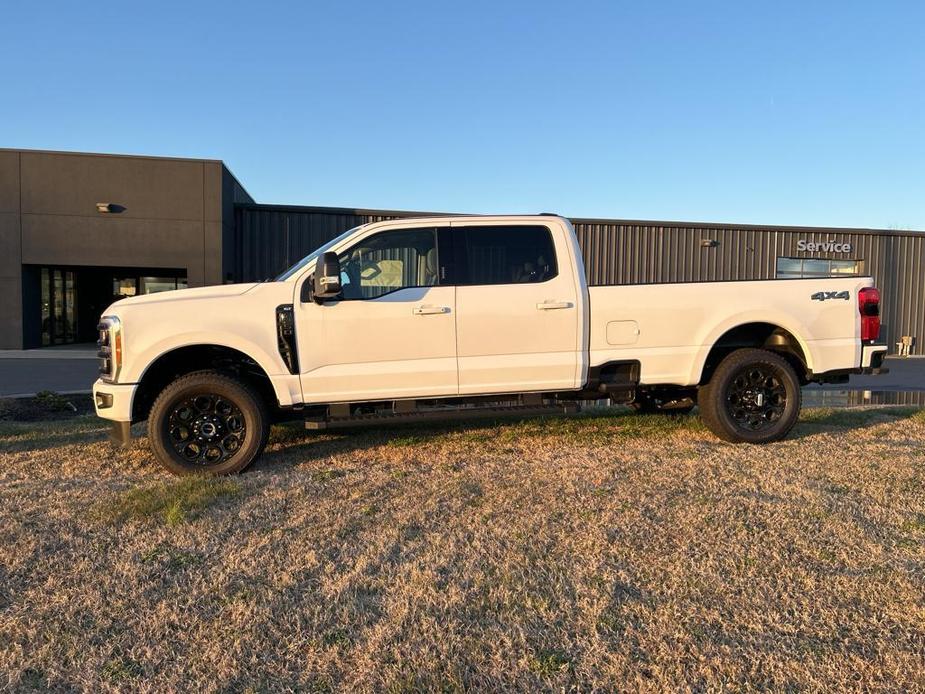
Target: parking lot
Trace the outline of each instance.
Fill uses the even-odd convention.
[[[42,391],[53,391],[61,393],[89,391],[98,374],[98,363],[95,346],[81,345],[75,347],[31,350],[0,350],[0,397],[32,394]]]
[[[412,691],[453,690],[522,690],[923,689],[925,634],[925,418],[918,408],[808,410],[788,440],[765,447],[735,446],[716,441],[693,417],[638,416],[619,408],[568,419],[540,419],[310,434],[296,427],[275,427],[266,455],[251,472],[232,480],[174,479],[157,469],[141,438],[130,450],[111,450],[100,422],[91,417],[36,423],[0,422],[0,688],[5,689]]]

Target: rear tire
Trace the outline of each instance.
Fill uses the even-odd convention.
[[[167,469],[177,475],[195,474],[224,475],[239,473],[253,463],[263,450],[269,433],[269,418],[265,404],[256,391],[243,381],[216,371],[198,371],[186,375],[169,384],[156,399],[149,416],[148,434],[151,447],[158,461]]]
[[[731,353],[720,362],[709,382],[700,388],[698,403],[703,422],[718,438],[734,443],[766,443],[782,439],[789,433],[798,418],[801,406],[801,392],[799,380],[793,366],[781,356],[770,351],[758,349],[740,349]]]

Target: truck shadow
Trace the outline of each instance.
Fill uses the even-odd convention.
[[[399,450],[438,442],[443,439],[459,436],[473,445],[495,439],[501,426],[521,425],[536,426],[558,418],[547,416],[523,419],[472,419],[460,424],[451,420],[422,423],[398,423],[374,427],[363,426],[316,431],[305,430],[299,422],[281,424],[273,427],[268,448],[254,466],[254,470],[269,470],[282,466],[297,466],[315,460],[357,453],[362,451],[382,448]]]
[[[637,436],[651,430],[665,431],[701,427],[698,418],[687,416],[656,416],[640,415],[629,408],[593,408],[574,415],[543,415],[523,417],[484,417],[459,421],[451,418],[421,422],[400,422],[384,423],[378,426],[361,426],[315,431],[305,430],[299,422],[280,424],[273,428],[268,448],[254,468],[261,468],[279,465],[299,465],[314,459],[349,454],[376,448],[412,451],[415,446],[451,441],[457,445],[470,446],[473,453],[491,443],[504,442],[515,443],[520,437],[531,436],[559,437],[566,443],[592,439],[602,442],[607,435],[631,434]]]
[[[654,438],[680,432],[711,438],[719,445],[727,445],[714,438],[702,424],[696,412],[685,415],[650,414],[641,415],[628,408],[608,408],[569,416],[545,416],[525,418],[487,418],[455,422],[451,420],[422,423],[397,423],[375,427],[356,427],[314,432],[303,429],[300,423],[288,423],[274,427],[268,449],[254,469],[271,469],[276,466],[293,466],[316,460],[381,448],[406,449],[411,456],[414,445],[439,443],[445,440],[470,445],[475,453],[480,447],[506,441],[512,442],[523,436],[546,436],[558,438],[563,445],[588,443],[606,445],[630,438],[637,439]],[[915,416],[924,411],[913,406],[865,409],[805,409],[799,421],[787,438],[791,440],[832,432],[866,429]]]
[[[471,447],[473,453],[485,446],[507,441],[512,444],[523,436],[546,436],[558,438],[564,446],[586,443],[606,445],[630,438],[657,437],[679,432],[706,437],[720,444],[702,425],[696,411],[688,415],[641,415],[628,408],[603,408],[569,416],[538,416],[523,418],[486,418],[463,421],[441,420],[423,423],[392,423],[374,427],[361,427],[316,431],[305,430],[300,421],[273,426],[269,447],[253,469],[271,469],[276,466],[297,466],[316,459],[344,455],[377,448],[411,451],[417,444],[431,444],[445,440]],[[81,417],[65,422],[0,422],[0,455],[32,452],[104,442],[107,438],[107,423],[92,417]],[[826,433],[873,428],[888,423],[915,417],[925,418],[925,410],[915,407],[895,406],[854,409],[816,408],[804,410],[799,421],[787,438],[792,441]],[[133,426],[135,437],[143,437],[145,424]],[[137,440],[134,445],[147,445]]]

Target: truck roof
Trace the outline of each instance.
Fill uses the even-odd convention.
[[[547,213],[542,214],[480,215],[449,215],[408,217],[372,222],[362,225],[364,227],[375,225],[380,226],[401,226],[409,223],[432,223],[437,226],[457,222],[504,223],[528,223],[547,224],[552,218],[569,224],[568,219],[559,215]]]

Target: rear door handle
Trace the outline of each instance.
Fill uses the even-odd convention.
[[[445,314],[450,312],[450,308],[443,306],[418,306],[413,308],[412,313],[415,315]]]
[[[544,301],[546,302],[537,303],[535,307],[539,310],[544,310],[567,309],[573,307],[574,303],[567,301]]]

